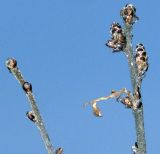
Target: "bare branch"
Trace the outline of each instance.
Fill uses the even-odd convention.
[[[142,63],[137,63],[136,64],[137,60],[135,60],[135,56],[132,47],[132,26],[135,21],[135,19],[137,16],[135,15],[136,11],[135,7],[131,4],[127,4],[121,11],[121,12],[125,12],[125,14],[121,13],[122,18],[123,18],[125,23],[124,34],[126,38],[126,47],[124,50],[126,54],[126,58],[127,57],[130,70],[131,81],[132,83],[133,92],[134,92],[138,89],[136,88],[139,87],[139,95],[141,92],[141,82],[139,82],[139,73],[143,71],[141,70],[145,70],[140,68],[143,68],[138,65]],[[144,125],[143,108],[142,101],[140,97],[139,100],[135,103],[137,103],[141,102],[141,105],[138,104],[136,105],[140,107],[136,109],[138,110],[133,110],[134,118],[135,116],[136,131],[137,137],[138,153],[142,154],[146,154],[146,147],[145,132]],[[130,18],[131,20],[129,23],[126,18]],[[132,13],[130,13],[130,11],[132,8]]]
[[[36,124],[36,125],[39,130],[44,143],[47,150],[48,154],[54,154],[53,146],[52,145],[48,134],[45,128],[44,123],[41,116],[36,102],[32,92],[32,85],[28,82],[25,81],[18,67],[17,66],[17,61],[13,58],[9,58],[6,62],[6,66],[12,74],[13,74],[20,84],[25,92],[31,106],[32,111],[26,113],[27,117]]]

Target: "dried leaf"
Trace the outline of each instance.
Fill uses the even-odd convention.
[[[102,117],[102,115],[101,110],[97,107],[97,103],[95,101],[92,105],[93,110],[93,114],[98,117]]]

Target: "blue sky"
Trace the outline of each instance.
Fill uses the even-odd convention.
[[[124,108],[121,104],[116,103],[115,100],[110,100],[105,103],[100,104],[103,114],[103,118],[97,118],[93,116],[90,107],[83,108],[84,103],[95,98],[109,94],[112,89],[118,90],[124,87],[131,90],[131,86],[127,61],[123,53],[113,54],[111,50],[105,46],[105,41],[109,39],[109,29],[112,22],[116,21],[123,24],[119,14],[120,9],[127,3],[133,3],[137,9],[137,14],[141,20],[135,24],[133,32],[134,36],[133,41],[133,46],[140,42],[144,44],[148,52],[150,66],[142,86],[142,93],[144,105],[145,127],[148,153],[158,154],[160,139],[160,124],[158,121],[160,104],[159,99],[160,80],[159,69],[160,54],[159,49],[159,33],[160,21],[158,17],[160,1],[126,1],[84,0],[79,1],[77,0],[45,0],[6,0],[0,2],[0,83],[1,87],[0,100],[1,102],[0,115],[1,126],[0,137],[0,153],[11,154],[45,154],[46,152],[38,131],[36,127],[25,116],[26,111],[30,110],[30,106],[24,93],[18,83],[5,67],[5,62],[8,57],[16,57],[19,67],[26,80],[32,83],[34,94],[46,126],[54,147],[63,146],[65,154],[91,154],[108,153],[115,154],[120,153],[127,154],[131,153],[131,145],[136,141],[134,121],[132,111]]]

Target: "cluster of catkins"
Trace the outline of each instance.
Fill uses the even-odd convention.
[[[109,39],[105,45],[113,49],[113,52],[118,51],[125,51],[125,53],[127,52],[126,49],[127,41],[126,36],[125,29],[123,29],[119,23],[115,22],[111,24],[110,32],[112,37],[110,41]],[[140,43],[141,44],[137,44],[135,52],[135,61],[137,68],[137,72],[138,80],[141,81],[142,81],[143,78],[145,73],[148,69],[149,64],[148,63],[148,57],[144,46]],[[130,27],[139,19],[136,15],[136,8],[132,5],[134,4],[127,4],[121,9],[120,13],[121,17],[122,17],[125,24],[125,27],[129,28]],[[138,108],[141,106],[141,101],[140,88],[138,84],[138,89],[137,87],[132,97],[126,96],[125,98],[121,99],[121,102],[129,108],[137,109]],[[137,100],[136,107],[132,102],[133,100]]]
[[[126,4],[125,7],[124,6],[120,12],[120,16],[121,15],[124,21],[127,25],[131,25],[137,21],[139,19],[136,15],[136,8],[131,4]]]
[[[106,46],[107,46],[113,49],[113,52],[119,51],[123,51],[126,45],[126,38],[123,32],[123,30],[120,24],[116,22],[114,22],[111,26],[110,31],[112,38],[106,42]],[[139,18],[136,15],[136,8],[131,4],[126,4],[125,7],[122,8],[120,12],[120,14],[122,17],[126,25],[131,25],[135,23]]]
[[[148,69],[148,57],[146,53],[145,46],[144,48],[143,44],[138,44],[136,47],[136,53],[135,58],[137,66],[138,74],[139,77],[143,77],[143,76]]]
[[[110,31],[112,38],[106,42],[106,46],[107,46],[113,49],[113,52],[120,51],[124,51],[127,43],[126,41],[126,37],[124,32],[120,24],[116,22],[113,22],[111,26]],[[138,78],[139,76],[141,80],[142,79],[144,75],[148,68],[148,57],[147,55],[144,47],[143,44],[138,44],[136,47],[136,51],[135,60],[137,65],[138,73]],[[134,4],[127,4],[121,9],[120,14],[122,17],[126,25],[132,25],[139,19],[136,15],[136,8],[132,5]]]
[[[126,39],[123,33],[123,32],[122,28],[120,24],[116,22],[115,22],[111,25],[110,32],[112,37],[110,41],[109,39],[106,44],[106,46],[107,46],[113,49],[114,53],[116,51],[122,51],[124,48],[126,44]]]

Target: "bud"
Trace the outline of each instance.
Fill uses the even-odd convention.
[[[106,46],[107,46],[113,49],[113,52],[120,51],[122,51],[126,44],[126,39],[124,35],[120,24],[116,22],[113,22],[110,29],[110,32],[112,36],[111,40],[107,41]]]
[[[32,112],[34,111],[28,111],[26,114],[29,119],[33,122],[36,122],[37,120],[37,119],[34,113]]]
[[[136,110],[140,108],[141,108],[142,104],[141,100],[141,96],[140,87],[138,86],[136,86],[135,90],[133,95],[134,97],[135,102],[133,106],[133,109]]]
[[[141,99],[141,95],[139,86],[137,86],[134,93],[134,96],[136,100],[140,100]]]
[[[138,71],[138,76],[141,77],[143,76],[148,69],[149,64],[148,63],[148,57],[146,53],[145,48],[143,45],[144,44],[138,44],[136,47],[136,53],[135,57]]]
[[[138,145],[136,141],[135,143],[132,147],[133,154],[138,154]]]
[[[17,67],[17,61],[13,58],[8,58],[6,62],[6,67],[7,67],[10,72],[12,68],[13,69]]]
[[[136,15],[136,8],[132,5],[134,4],[126,4],[125,7],[124,6],[120,12],[120,16],[121,15],[126,24],[131,25],[133,24],[139,19]]]
[[[63,149],[61,147],[57,149],[56,150],[55,154],[62,154],[63,153]]]
[[[127,96],[120,101],[128,108],[132,108],[133,105],[131,99]]]
[[[27,82],[24,82],[23,86],[22,87],[23,89],[26,93],[31,92],[32,92],[32,87],[31,83]]]

